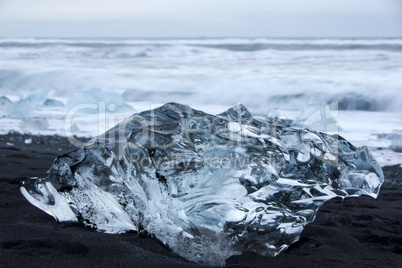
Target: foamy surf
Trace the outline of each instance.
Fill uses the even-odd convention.
[[[400,75],[402,71],[402,39],[394,38],[349,39],[245,38],[165,39],[51,39],[41,38],[19,39],[2,38],[0,42],[0,55],[2,62],[0,69],[0,93],[11,101],[0,104],[1,134],[13,130],[38,134],[53,134],[66,135],[66,118],[70,116],[70,134],[81,136],[96,136],[134,112],[146,110],[170,101],[184,103],[211,113],[222,111],[240,102],[248,107],[254,113],[266,116],[267,111],[277,112],[279,116],[294,120],[307,106],[318,102],[325,105],[337,102],[339,130],[342,135],[360,146],[367,145],[379,151],[384,156],[379,158],[380,164],[402,163],[400,153],[395,148],[400,145],[398,140],[392,142],[388,137],[392,134],[400,135],[402,131],[402,90]],[[71,109],[85,103],[90,106],[79,110],[71,118]],[[33,127],[29,122],[38,122]],[[58,103],[63,105],[48,105]]]

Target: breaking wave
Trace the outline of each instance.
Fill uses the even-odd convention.
[[[152,39],[148,40],[134,39],[130,40],[122,39],[93,39],[0,39],[0,55],[10,58],[21,57],[39,57],[94,58],[131,58],[153,56],[183,56],[213,53],[219,53],[219,51],[240,52],[279,51],[353,51],[402,52],[402,39],[268,39],[260,38],[258,39]]]
[[[337,101],[339,110],[390,111],[402,111],[402,88],[400,82],[402,55],[402,39],[279,39],[257,38],[250,39],[234,38],[194,39],[21,39],[10,39],[2,38],[0,42],[0,56],[2,63],[0,70],[0,91],[6,96],[18,94],[21,100],[33,93],[46,90],[53,93],[48,98],[64,98],[64,104],[96,99],[110,92],[119,95],[117,104],[128,102],[146,102],[153,103],[180,102],[199,107],[206,107],[211,105],[230,107],[241,101],[255,112],[266,111],[266,107],[299,110],[314,102],[331,103]],[[77,100],[77,92],[88,92]]]

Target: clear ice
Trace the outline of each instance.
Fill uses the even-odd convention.
[[[189,260],[208,265],[224,265],[227,258],[247,251],[274,256],[285,250],[291,244],[298,241],[303,228],[314,219],[318,210],[323,203],[332,198],[366,195],[376,198],[384,179],[381,168],[366,148],[357,148],[341,137],[310,130],[293,128],[286,121],[252,116],[244,106],[240,105],[214,116],[177,103],[169,103],[159,108],[135,114],[123,122],[76,150],[56,158],[46,178],[30,178],[21,182],[21,192],[31,203],[60,221],[79,221],[100,231],[111,233],[119,233],[131,230],[145,230],[167,245],[175,253]]]

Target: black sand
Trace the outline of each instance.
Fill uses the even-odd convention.
[[[173,254],[155,239],[143,234],[129,233],[117,235],[104,234],[79,225],[57,223],[53,218],[30,204],[19,192],[19,181],[26,177],[43,177],[55,158],[60,154],[75,149],[65,138],[54,136],[34,136],[14,134],[0,135],[0,266],[5,267],[95,267],[178,266],[199,266]],[[227,266],[253,267],[402,267],[402,169],[398,166],[384,167],[386,180],[377,200],[367,197],[331,200],[320,209],[316,221],[305,228],[300,241],[292,245],[287,251],[276,257],[265,257],[250,253],[245,253],[240,256],[234,256],[227,260]],[[24,139],[32,138],[32,144],[25,144]]]

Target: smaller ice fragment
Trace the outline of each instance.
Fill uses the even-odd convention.
[[[4,105],[12,103],[10,99],[4,96],[1,96],[0,99],[0,105]]]
[[[60,101],[53,99],[46,99],[44,103],[44,106],[49,107],[64,107],[64,103]]]
[[[29,131],[46,130],[48,129],[49,125],[49,124],[46,118],[35,117],[32,117],[28,118],[23,118],[20,123],[19,125],[20,129]]]

